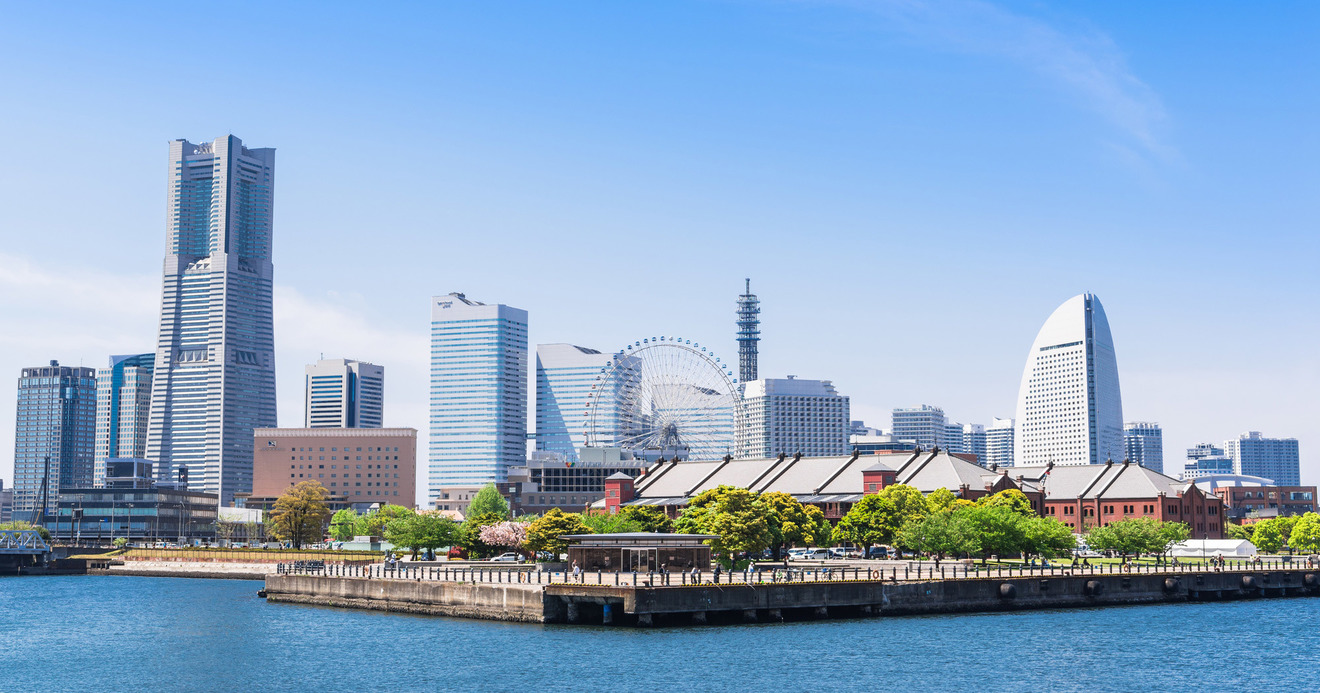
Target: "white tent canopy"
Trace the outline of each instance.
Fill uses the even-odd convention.
[[[1171,555],[1175,557],[1213,557],[1217,556],[1230,557],[1251,557],[1257,554],[1256,548],[1249,540],[1226,539],[1208,540],[1190,540],[1174,545],[1171,549]]]

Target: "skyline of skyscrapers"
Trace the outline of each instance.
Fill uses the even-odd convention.
[[[160,482],[177,481],[180,468],[187,468],[189,489],[218,494],[222,506],[231,503],[234,493],[251,491],[254,428],[277,426],[272,300],[272,249],[274,148],[250,149],[232,134],[201,145],[178,139],[169,144],[167,239],[146,457],[156,462],[155,471]]]
[[[111,356],[109,367],[97,371],[96,430],[93,485],[100,488],[103,484],[106,474],[106,460],[118,458],[145,458],[155,352],[142,354]]]
[[[1113,340],[1103,306],[1095,295],[1087,293],[1070,298],[1057,308],[1044,323],[1031,346],[1021,380],[1016,410],[1015,465],[1047,465],[1102,464],[1110,460],[1121,461],[1125,454],[1121,394]]]
[[[1158,472],[1163,473],[1163,434],[1160,425],[1154,422],[1126,422],[1124,427],[1125,459],[1151,469]]]
[[[457,292],[431,298],[430,435],[427,480],[428,505],[433,505],[447,486],[475,486],[506,481],[508,468],[522,465],[526,457],[528,390],[528,354],[527,311],[501,304],[486,305]]]
[[[838,394],[831,381],[801,379],[790,376],[783,379],[759,379],[741,384],[746,421],[744,457],[765,458],[783,453],[790,455],[800,453],[805,456],[824,456],[845,455],[849,451],[850,411],[849,397]]]
[[[37,522],[39,515],[54,513],[60,487],[91,487],[94,476],[94,459],[96,432],[96,370],[92,368],[61,366],[53,359],[48,366],[24,368],[18,380],[17,394],[13,510],[14,519]]]
[[[383,427],[384,391],[384,367],[352,359],[322,359],[305,367],[305,405],[304,428],[379,428]]]

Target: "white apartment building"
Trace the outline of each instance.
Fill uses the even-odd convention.
[[[743,457],[766,458],[783,453],[791,455],[798,453],[810,457],[845,455],[849,453],[850,411],[849,397],[838,394],[830,381],[797,379],[794,375],[783,379],[759,379],[742,384],[746,425],[746,448]]]
[[[990,426],[986,430],[986,455],[983,466],[1009,467],[1014,465],[1015,425],[1014,418],[1005,419],[994,417]]]
[[[1163,474],[1163,459],[1162,430],[1159,424],[1154,422],[1126,422],[1124,426],[1124,436],[1126,459]]]

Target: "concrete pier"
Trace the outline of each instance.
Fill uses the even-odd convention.
[[[265,593],[269,601],[312,604],[526,622],[601,624],[641,626],[873,617],[896,615],[1106,606],[1214,600],[1320,596],[1320,570],[1285,570],[985,577],[903,582],[864,579],[823,582],[649,586],[575,584],[479,583],[291,575],[267,575]]]

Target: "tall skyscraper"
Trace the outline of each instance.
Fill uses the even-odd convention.
[[[1251,431],[1240,435],[1237,439],[1225,441],[1224,446],[1225,455],[1233,461],[1233,467],[1236,474],[1256,476],[1271,479],[1279,486],[1300,486],[1300,461],[1298,440],[1294,438],[1267,438],[1257,431]]]
[[[251,491],[254,428],[276,426],[275,367],[273,338],[271,245],[272,241],[274,149],[248,149],[232,134],[201,145],[179,140],[170,143],[166,247],[159,339],[156,355],[146,457],[157,462],[156,475],[162,481],[178,480],[180,468],[186,468],[190,489],[219,495],[221,505],[231,504],[234,493]]]
[[[589,348],[567,344],[537,344],[536,351],[536,408],[535,413],[536,435],[536,449],[558,453],[568,462],[579,461],[578,449],[586,444],[584,419],[598,376],[611,360],[612,356]],[[612,417],[612,412],[604,412],[605,419]]]
[[[323,359],[306,367],[305,418],[304,426],[308,428],[381,428],[383,424],[383,367],[365,362],[348,359]]]
[[[750,292],[750,279],[748,278],[745,285],[745,293],[739,296],[737,303],[737,318],[739,353],[739,381],[745,383],[758,379],[759,314],[760,310],[758,297]]]
[[[503,305],[488,305],[466,298],[461,292],[432,298],[431,311],[430,442],[428,464],[428,505],[433,505],[443,487],[470,486],[506,481],[508,468],[522,465],[526,457],[528,345],[526,311]]]
[[[1057,465],[1102,464],[1109,460],[1121,461],[1125,454],[1121,398],[1114,346],[1106,315],[1099,299],[1090,293],[1073,297],[1056,309],[1042,327],[1031,347],[1021,381],[1016,412],[1015,462],[1017,466],[1053,464]]]
[[[44,497],[46,514],[54,514],[60,488],[91,486],[94,476],[94,459],[96,412],[96,370],[91,368],[59,366],[58,361],[50,361],[49,366],[22,369],[18,383],[15,440],[13,516],[16,520],[39,521]]]
[[[810,457],[844,455],[849,454],[850,410],[849,397],[838,394],[830,380],[805,380],[790,376],[786,379],[761,379],[742,383],[746,423],[746,450],[742,457],[765,458],[784,453],[790,455],[798,453]]]
[[[997,417],[992,419],[992,423],[986,430],[986,456],[982,466],[1010,467],[1014,465],[1014,454],[1015,424],[1014,419],[1002,419]]]
[[[1124,438],[1126,459],[1163,474],[1163,463],[1162,430],[1158,423],[1150,422],[1126,422],[1124,426]]]
[[[114,458],[141,458],[145,457],[155,353],[111,356],[109,368],[97,370],[96,429],[93,485],[102,488],[106,473],[106,460]]]
[[[948,434],[946,417],[942,408],[923,404],[918,407],[893,409],[891,424],[891,433],[895,438],[915,441],[919,447],[928,451],[937,446],[944,448]],[[962,431],[959,427],[959,439]]]

